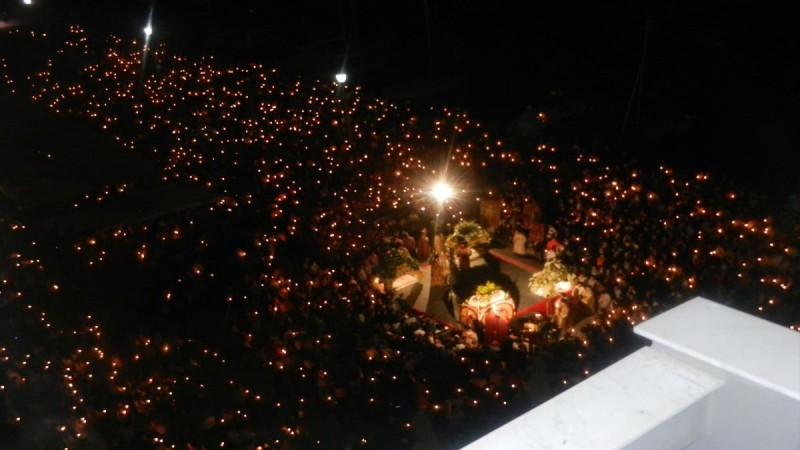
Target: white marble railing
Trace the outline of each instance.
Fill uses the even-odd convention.
[[[683,360],[708,373],[726,380],[725,386],[710,397],[709,414],[705,432],[691,449],[777,449],[800,450],[800,333],[712,301],[698,297],[638,325],[633,330],[639,335],[650,340],[653,349]]]
[[[703,298],[697,297],[636,326],[633,330],[650,344],[539,406],[466,446],[466,450],[495,449],[691,449],[755,449],[800,450],[800,333]]]

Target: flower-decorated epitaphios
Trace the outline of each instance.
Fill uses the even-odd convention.
[[[506,320],[510,320],[513,316],[516,310],[512,297],[493,282],[490,281],[477,287],[476,293],[465,301],[461,307],[460,321],[465,324],[469,325],[476,320],[482,323],[487,313],[492,312]]]

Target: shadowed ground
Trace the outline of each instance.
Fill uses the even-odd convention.
[[[101,230],[122,222],[132,222],[155,217],[209,202],[220,195],[194,183],[179,180],[165,183],[160,180],[160,171],[155,162],[124,148],[107,135],[76,118],[51,112],[46,106],[0,90],[0,213],[8,217],[22,220],[30,225],[67,233],[82,233]],[[124,203],[80,207],[79,211],[72,210],[71,205],[81,201],[85,195],[102,194],[107,188],[112,190],[125,185],[129,191]]]

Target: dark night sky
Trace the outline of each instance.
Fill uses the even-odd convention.
[[[749,0],[722,2],[663,1],[577,2],[458,0],[352,0],[272,2],[256,1],[225,2],[199,0],[154,2],[155,40],[182,54],[212,54],[226,62],[260,61],[289,73],[319,78],[330,77],[344,65],[352,81],[372,93],[392,99],[412,96],[418,104],[444,104],[468,109],[477,119],[505,126],[530,106],[564,112],[582,108],[580,133],[626,149],[625,153],[640,160],[700,170],[717,169],[743,180],[766,179],[772,188],[798,190],[798,178],[792,170],[800,143],[798,127],[800,32],[790,11]],[[45,6],[89,28],[124,36],[139,36],[152,2],[73,2],[71,8]]]

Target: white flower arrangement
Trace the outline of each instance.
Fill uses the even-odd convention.
[[[559,258],[555,258],[546,262],[541,271],[535,273],[530,277],[528,285],[532,293],[545,298],[551,297],[557,293],[569,289],[569,286],[573,285],[575,281],[575,276],[563,263]]]

